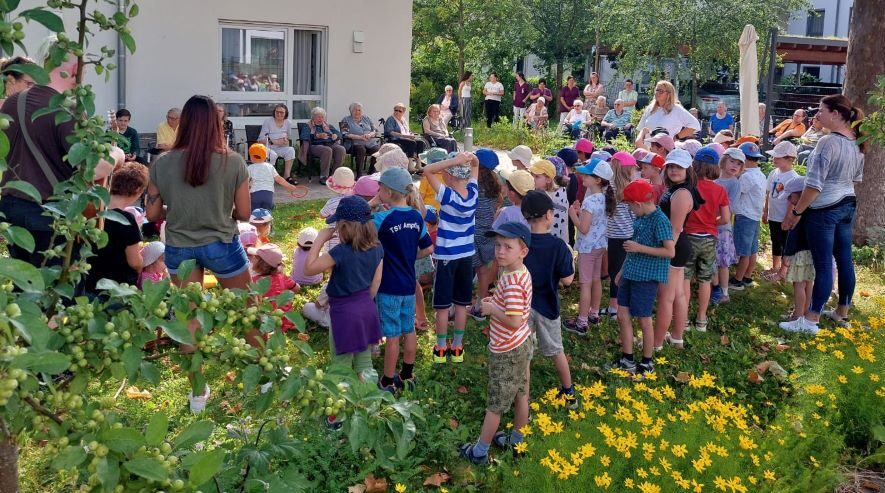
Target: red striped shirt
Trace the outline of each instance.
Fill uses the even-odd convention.
[[[504,273],[498,281],[492,300],[494,304],[508,316],[519,316],[521,320],[520,326],[515,329],[507,326],[494,317],[490,317],[490,338],[489,349],[493,352],[500,353],[509,351],[517,347],[525,341],[531,332],[528,323],[532,298],[532,280],[528,271],[524,266],[517,270]]]

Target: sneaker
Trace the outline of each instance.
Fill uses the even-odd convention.
[[[207,383],[205,387],[205,391],[204,395],[200,396],[193,396],[192,392],[188,392],[188,397],[190,409],[191,413],[201,413],[205,409],[208,399],[210,395],[210,389]]]
[[[718,286],[714,286],[711,291],[710,303],[713,305],[718,305],[722,297],[723,291],[722,293],[722,288]]]
[[[637,370],[637,366],[635,362],[631,359],[626,358],[622,356],[613,362],[608,364],[604,365],[604,369],[607,370],[617,369],[625,371],[631,374],[635,374]]]
[[[590,315],[588,318],[588,326],[591,325],[596,325],[600,323],[600,317],[596,315]]]
[[[464,444],[459,447],[459,456],[468,460],[475,465],[484,466],[488,464],[488,455],[476,456],[473,454],[474,448],[473,442],[468,444]]]
[[[450,362],[454,363],[462,363],[464,360],[464,349],[462,345],[458,347],[453,347],[449,349]]]
[[[381,378],[377,379],[377,385],[380,390],[388,392],[395,395],[397,393],[398,389],[396,385],[396,380],[399,376],[395,376],[394,381],[387,385],[383,385]]]
[[[576,334],[582,336],[586,336],[588,329],[588,325],[579,325],[577,319],[571,319],[563,321],[563,328],[568,331]]]
[[[441,348],[434,346],[433,351],[433,362],[439,364],[447,362],[447,358],[449,354],[449,347]]]
[[[468,313],[474,320],[478,322],[482,322],[486,320],[486,317],[482,314],[480,309],[478,307],[474,306],[472,307],[471,307]]]
[[[744,289],[745,285],[744,285],[743,281],[737,280],[736,278],[732,277],[729,281],[729,289],[736,290],[740,291]]]
[[[708,320],[696,320],[693,325],[693,329],[698,332],[707,332]]]
[[[413,375],[411,378],[403,379],[400,374],[394,375],[394,384],[398,389],[403,390],[408,390],[409,392],[413,392],[417,385],[417,380],[413,373]]]
[[[575,392],[569,393],[564,392],[560,387],[558,396],[565,397],[567,404],[567,408],[572,410],[576,410],[580,408],[580,403]]]
[[[753,277],[744,277],[742,281],[743,285],[746,287],[752,286],[754,282],[752,278]]]
[[[805,317],[800,317],[793,321],[782,322],[778,324],[782,330],[790,332],[814,335],[820,330],[817,324],[807,320]]]
[[[636,375],[644,375],[649,373],[653,373],[655,370],[653,362],[650,361],[645,363],[639,363],[636,367]]]
[[[600,313],[601,318],[602,317],[606,317],[615,318],[617,317],[617,309],[610,307],[608,307]]]

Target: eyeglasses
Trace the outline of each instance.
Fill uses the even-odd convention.
[[[276,114],[283,114],[287,113],[283,110],[277,110],[273,112]]]
[[[655,89],[654,93],[663,93],[668,92],[664,89]]]
[[[405,111],[404,109],[399,108],[395,108],[394,111],[396,113],[401,113]]]

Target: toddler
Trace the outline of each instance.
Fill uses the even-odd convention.
[[[146,280],[153,283],[157,283],[164,279],[168,278],[169,276],[164,260],[165,245],[161,242],[157,241],[153,241],[144,246],[141,251],[143,266],[137,285],[141,288]]]
[[[250,179],[250,193],[252,208],[259,208],[273,210],[274,185],[278,184],[284,187],[294,196],[297,190],[295,186],[279,175],[274,165],[267,161],[268,153],[267,147],[259,142],[249,146],[249,156],[251,164],[247,168]]]
[[[268,289],[263,295],[264,298],[275,298],[287,290],[297,293],[300,289],[297,283],[283,273],[283,253],[279,246],[269,243],[257,248],[250,248],[248,253],[254,257],[252,268],[252,280],[254,284],[263,279],[268,278],[270,282]],[[286,332],[295,326],[286,316],[282,318],[282,331]],[[279,308],[286,312],[292,311],[292,302],[278,308],[275,301],[270,302],[274,309]]]
[[[314,228],[308,227],[301,230],[298,235],[296,248],[294,250],[292,260],[292,268],[290,276],[291,280],[302,286],[308,286],[320,284],[324,278],[322,273],[311,276],[304,275],[304,266],[310,250],[319,232]]]

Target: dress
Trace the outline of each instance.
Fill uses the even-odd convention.
[[[379,245],[364,252],[354,251],[350,244],[340,244],[328,252],[335,262],[327,287],[332,334],[336,355],[364,352],[371,344],[376,344],[381,338],[380,320],[375,303],[369,291],[374,274],[383,256],[383,248]]]
[[[553,221],[551,226],[550,233],[556,237],[567,243],[569,238],[568,231],[568,209],[569,205],[567,195],[566,187],[559,187],[555,191],[547,193],[553,201],[554,213]]]

